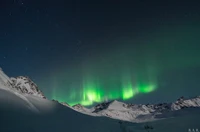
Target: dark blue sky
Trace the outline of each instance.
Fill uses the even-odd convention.
[[[81,84],[89,74],[90,78],[97,78],[102,85],[102,89],[107,90],[113,89],[113,83],[117,84],[120,80],[120,76],[125,74],[129,71],[132,80],[135,81],[133,75],[137,74],[137,79],[146,83],[146,77],[153,78],[157,86],[154,92],[146,94],[139,94],[128,101],[142,102],[146,102],[150,100],[154,102],[161,99],[168,101],[177,98],[182,95],[188,96],[192,96],[200,94],[200,58],[200,38],[200,2],[166,1],[151,1],[139,0],[128,2],[118,0],[112,1],[72,1],[60,0],[56,1],[48,0],[0,0],[0,67],[10,76],[26,75],[33,79],[48,98],[52,98],[61,99],[67,102],[72,100],[65,96],[69,96],[74,89],[78,91],[82,89]],[[80,100],[80,92],[76,96],[74,100]]]

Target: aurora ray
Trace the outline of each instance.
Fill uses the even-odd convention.
[[[117,99],[128,100],[139,94],[148,93],[152,92],[156,89],[156,85],[155,82],[151,82],[145,81],[147,82],[143,83],[135,81],[140,79],[138,79],[134,80],[132,76],[129,74],[124,74],[120,80],[114,79],[108,79],[107,77],[107,81],[101,81],[104,79],[97,79],[97,77],[93,77],[92,75],[88,76],[87,75],[80,86],[79,90],[76,90],[72,88],[64,99],[56,98],[56,96],[53,96],[60,101],[64,101],[71,105],[80,104],[87,106],[91,105],[95,103],[99,103],[108,100],[113,100]]]

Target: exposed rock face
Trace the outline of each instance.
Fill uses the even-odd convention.
[[[114,100],[114,101],[107,102],[101,103],[95,106],[90,109],[85,110],[86,108],[79,104],[80,105],[77,105],[73,106],[74,109],[82,113],[94,116],[104,116],[112,118],[117,119],[128,121],[133,121],[140,122],[140,121],[145,119],[146,117],[149,121],[151,119],[153,120],[156,115],[164,114],[170,112],[176,111],[181,109],[197,107],[200,108],[200,96],[197,96],[197,97],[186,99],[183,97],[180,98],[176,101],[172,103],[168,103],[150,104],[128,104]]]
[[[27,94],[29,94],[37,96],[42,98],[46,98],[42,92],[43,91],[39,90],[38,86],[28,77],[20,76],[16,78],[11,78],[11,79],[13,83],[12,83],[14,88],[15,88],[22,93]]]
[[[200,107],[200,96],[197,96],[197,97],[189,99],[185,99],[184,97],[179,98],[177,101],[171,104],[171,110],[179,110],[185,108],[196,107]]]
[[[72,107],[77,110],[81,110],[85,107],[80,104],[77,104],[73,106]]]
[[[44,95],[41,90],[39,90],[38,86],[28,77],[21,76],[14,78],[15,77],[10,78],[3,72],[1,68],[0,69],[0,82],[1,86],[5,86],[5,88],[14,89],[21,93],[26,94],[28,94],[40,97],[43,98],[47,98]]]
[[[103,102],[105,103],[101,103],[95,106],[94,109],[93,113],[95,113],[105,109],[107,109],[111,102]]]
[[[139,122],[147,120],[149,121],[154,119],[156,116],[161,115],[165,115],[166,113],[175,111],[187,108],[192,108],[197,107],[197,109],[200,108],[200,96],[199,96],[192,98],[187,99],[182,96],[182,97],[171,103],[147,104],[128,104],[114,100],[114,101],[107,102],[101,103],[91,108],[87,108],[83,106],[80,104],[75,105],[71,107],[67,103],[63,102],[60,102],[56,100],[51,100],[53,101],[62,104],[62,105],[73,109],[81,113],[93,116],[104,116],[112,118],[126,121],[130,121]],[[22,96],[27,95],[32,95],[41,98],[46,98],[42,92],[34,82],[28,77],[21,76],[14,78],[10,78],[3,72],[1,68],[0,69],[0,88],[5,89],[9,89],[9,91],[13,91],[18,94]],[[35,109],[33,105],[29,105],[34,109]],[[30,104],[30,101],[26,103]],[[27,97],[22,97],[25,98]]]

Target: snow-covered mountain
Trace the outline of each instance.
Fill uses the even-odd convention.
[[[73,106],[70,108],[74,109],[74,110],[87,115],[94,116],[102,116],[96,113],[92,113],[94,109],[93,108],[89,108],[91,109],[85,107],[80,104],[78,104]]]
[[[15,88],[22,93],[27,94],[29,94],[43,98],[46,98],[39,88],[38,87],[29,77],[20,76],[15,78],[12,77],[11,79],[13,88]]]
[[[187,108],[196,108],[194,107],[200,108],[200,96],[196,96],[198,97],[188,99],[184,99],[184,97],[179,98],[178,100],[172,103],[149,104],[143,105],[145,104],[128,104],[117,101],[116,100],[99,104],[94,107],[90,109],[88,109],[80,105],[74,106],[73,108],[78,111],[82,113],[94,116],[105,116],[111,118],[116,119],[133,122],[142,122],[155,120],[159,119],[156,117],[159,115],[163,115],[163,118],[165,114],[171,112],[176,111]]]
[[[21,93],[25,94],[32,95],[43,98],[46,98],[42,92],[38,87],[29,77],[21,76],[15,78],[13,77],[9,78],[3,71],[0,67],[0,85],[1,83],[2,87],[5,87],[19,91]]]
[[[107,102],[101,103],[91,108],[87,108],[79,104],[70,107],[67,103],[54,100],[50,100],[46,99],[43,93],[42,93],[34,82],[32,82],[30,78],[21,76],[14,78],[9,78],[0,68],[0,125],[1,123],[0,131],[11,132],[18,131],[22,131],[38,132],[47,131],[51,132],[60,131],[69,131],[78,132],[82,131],[93,132],[103,132],[107,131],[120,132],[140,132],[145,131],[144,126],[147,124],[144,122],[149,122],[152,126],[156,128],[154,131],[157,132],[163,131],[164,132],[167,130],[172,132],[183,131],[187,131],[190,127],[198,129],[199,124],[200,120],[200,95],[194,98],[186,99],[183,97],[172,103],[148,104],[128,104],[114,100],[114,101]],[[170,128],[165,124],[169,124],[171,126]],[[177,126],[177,123],[182,124]]]
[[[83,106],[79,104],[72,106],[72,107],[68,105],[68,104],[64,102],[60,102],[56,101],[56,102],[61,104],[74,110],[87,115],[94,116],[101,116],[132,122],[142,122],[156,120],[157,115],[163,115],[167,113],[168,112],[180,110],[185,108],[200,107],[200,96],[197,97],[189,99],[184,99],[184,97],[179,98],[178,100],[172,103],[149,104],[128,104],[114,100],[114,101],[107,102],[101,103],[91,108],[86,108]],[[45,98],[43,99],[47,98],[44,95],[35,83],[28,77],[21,76],[14,78],[9,78],[0,68],[0,84],[1,88],[4,88],[15,91],[15,93],[19,94],[20,96],[24,98],[28,95],[33,95],[34,97]],[[36,109],[32,104],[30,108]]]
[[[179,98],[177,101],[171,104],[171,110],[178,110],[186,108],[195,107],[200,107],[200,96],[196,96],[198,97],[188,99],[184,99],[184,97]]]
[[[3,88],[8,87],[12,88],[10,87],[12,87],[12,83],[13,83],[9,77],[5,74],[1,68],[0,69],[0,83],[1,87],[5,87]]]

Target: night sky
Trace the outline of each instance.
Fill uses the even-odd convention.
[[[0,66],[8,76],[28,76],[35,82],[48,98],[66,102],[72,105],[79,103],[87,106],[107,100],[111,100],[115,99],[135,103],[152,103],[172,101],[183,95],[187,97],[200,95],[200,2],[186,2],[173,0],[172,2],[141,0],[132,0],[132,3],[119,0],[106,1],[60,0],[0,0]]]

